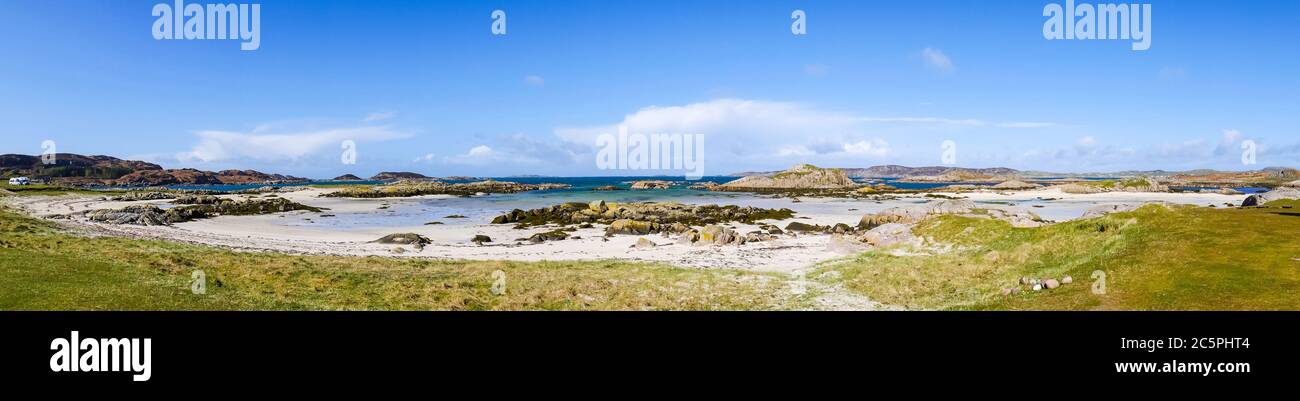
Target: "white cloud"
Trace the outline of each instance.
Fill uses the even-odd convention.
[[[853,143],[847,143],[843,144],[843,150],[847,153],[857,155],[866,155],[878,157],[884,157],[889,151],[887,143],[882,140],[876,139],[869,142],[864,140]]]
[[[413,160],[413,162],[419,163],[420,162],[427,162],[425,163],[431,162],[435,160],[435,156],[433,153],[429,153],[422,156],[418,157]]]
[[[527,85],[537,87],[541,87],[545,85],[545,81],[542,77],[535,75],[527,75],[524,80]]]
[[[380,111],[369,113],[363,120],[363,122],[371,122],[387,120],[396,117],[397,112],[393,111]]]
[[[481,145],[473,148],[468,152],[467,156],[476,157],[480,157],[489,156],[493,154],[493,152],[491,148],[485,145]]]
[[[941,50],[928,47],[921,51],[921,55],[926,65],[935,70],[945,74],[949,74],[955,71],[955,67],[951,59],[945,54]]]
[[[1044,128],[1053,127],[1057,125],[1057,124],[1049,122],[1004,122],[996,124],[996,126],[1002,128]]]
[[[246,159],[268,162],[297,160],[323,150],[337,152],[342,141],[349,140],[358,142],[395,140],[410,136],[386,126],[372,126],[322,129],[268,133],[275,130],[275,124],[267,124],[259,127],[250,132],[219,131],[215,130],[199,131],[195,133],[200,141],[189,151],[176,154],[176,160],[185,163],[204,163]]]

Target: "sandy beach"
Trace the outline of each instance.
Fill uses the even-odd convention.
[[[519,230],[508,224],[492,225],[487,215],[471,216],[464,219],[439,219],[442,215],[432,215],[420,221],[405,217],[407,224],[366,224],[405,209],[418,212],[458,198],[449,196],[366,199],[320,197],[336,189],[311,188],[278,195],[299,203],[326,209],[320,213],[302,211],[252,216],[225,216],[164,226],[111,225],[72,218],[54,220],[75,231],[92,235],[105,235],[166,240],[218,246],[245,251],[272,251],[296,254],[383,256],[418,258],[534,261],[539,260],[592,260],[613,259],[665,263],[680,266],[793,273],[805,270],[817,263],[853,253],[831,245],[831,235],[818,234],[782,236],[774,240],[734,246],[702,246],[674,244],[674,238],[663,235],[618,235],[605,239],[603,226],[576,230],[569,239],[535,244],[516,240],[556,228],[550,225]],[[1062,221],[1080,217],[1087,209],[1100,205],[1163,202],[1204,206],[1212,205],[1239,204],[1246,196],[1205,193],[1134,193],[1068,194],[1051,188],[1022,191],[939,193],[997,207],[1029,210],[1050,221]],[[856,225],[863,215],[898,206],[928,203],[937,200],[911,194],[887,200],[823,198],[792,199],[749,196],[732,198],[736,203],[789,208],[797,212],[793,220],[729,224],[739,232],[758,230],[757,223],[768,223],[783,227],[791,221],[825,225],[843,224]],[[165,208],[169,200],[117,202],[93,195],[69,195],[52,197],[10,197],[6,202],[34,216],[45,217],[98,209],[119,208],[134,204],[155,204]],[[370,243],[383,236],[396,233],[418,233],[434,241],[419,251],[412,247]],[[643,237],[659,246],[641,250],[632,246]],[[476,235],[488,235],[494,242],[476,245],[469,240]],[[424,221],[441,220],[445,224],[425,225]]]

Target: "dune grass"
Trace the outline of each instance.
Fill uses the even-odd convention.
[[[913,230],[931,245],[930,256],[896,256],[899,250],[877,250],[847,259],[825,263],[812,276],[828,282],[842,282],[845,287],[882,302],[926,309],[1062,310],[1296,310],[1300,308],[1300,234],[1300,206],[1293,201],[1271,203],[1262,208],[1220,209],[1185,206],[1171,208],[1151,205],[1129,212],[1035,228],[1016,228],[996,220],[946,216],[923,222]],[[1070,274],[1075,282],[1054,290],[1001,295],[1001,288],[1015,287],[1018,277],[1059,278]],[[1105,273],[1105,293],[1096,295],[1092,290],[1095,270]]]
[[[24,185],[16,185],[0,184],[0,196],[50,196],[72,194],[115,195],[125,193],[125,191],[115,190],[95,190],[66,187],[55,185],[38,184]]]
[[[169,242],[112,238],[85,238],[66,234],[50,224],[3,209],[0,218],[0,310],[589,310],[734,310],[803,308],[808,301],[791,293],[783,276],[724,270],[705,270],[613,261],[560,262],[452,261],[369,257],[303,256],[268,253],[235,252],[218,248]],[[192,294],[191,283],[195,270],[206,275],[206,294]],[[504,272],[504,294],[493,294],[494,271]]]

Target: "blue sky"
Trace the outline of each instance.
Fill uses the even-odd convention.
[[[0,1],[0,153],[39,154],[42,140],[55,140],[58,151],[151,160],[170,168],[245,168],[315,177],[397,170],[436,175],[639,175],[653,172],[596,169],[591,135],[626,125],[632,130],[704,135],[706,174],[781,169],[799,161],[839,167],[940,164],[944,139],[957,143],[957,166],[1072,171],[1214,168],[1236,170],[1300,164],[1300,1],[1153,1],[1151,49],[1133,52],[1128,40],[1050,41],[1042,37],[1044,1],[384,1],[261,1],[261,48],[242,52],[236,40],[155,40],[151,34],[154,1]],[[499,8],[507,13],[507,35],[492,36],[490,13]],[[792,35],[790,13],[797,8],[807,13],[807,35]],[[357,164],[340,163],[341,139],[357,142]],[[1241,142],[1258,143],[1257,166],[1241,164]]]

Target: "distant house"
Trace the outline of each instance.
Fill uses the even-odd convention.
[[[27,185],[31,184],[30,180],[26,177],[17,177],[9,179],[9,185]]]

